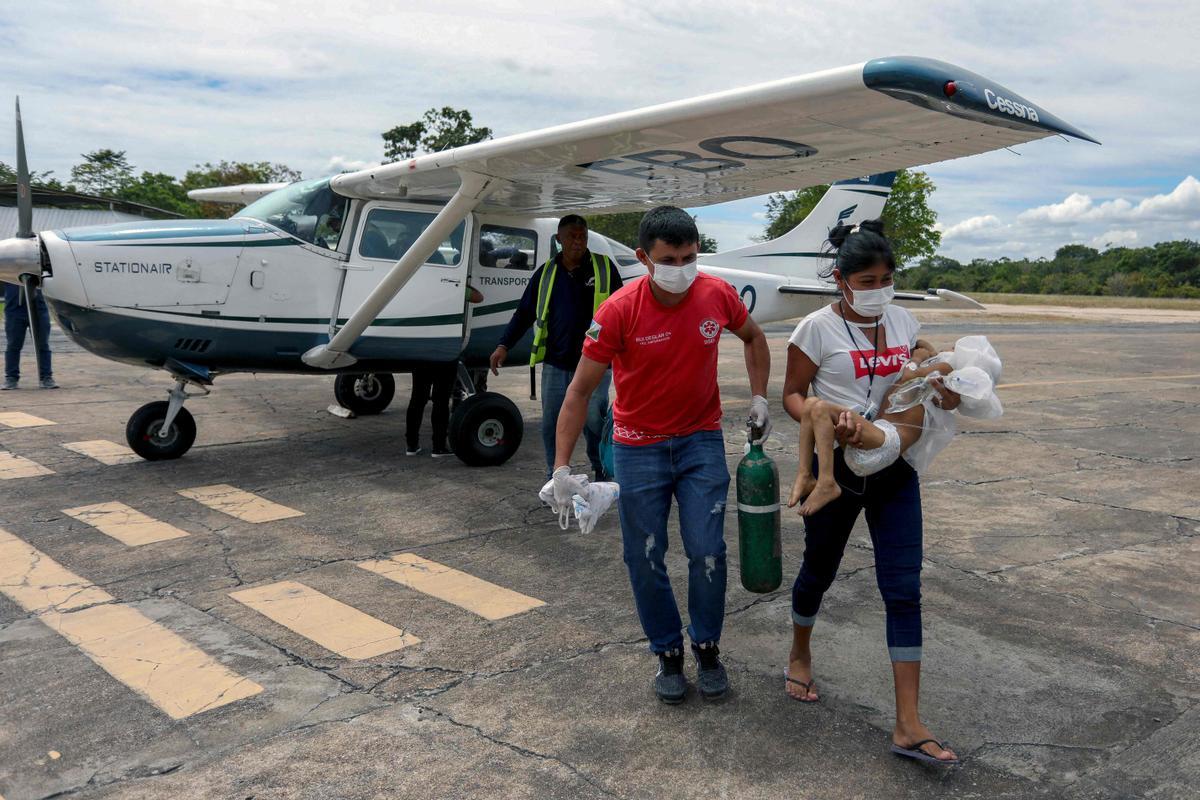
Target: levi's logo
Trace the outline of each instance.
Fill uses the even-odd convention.
[[[911,359],[908,345],[901,345],[877,352],[870,350],[850,350],[849,354],[854,366],[855,378],[869,377],[873,365],[875,376],[886,376],[897,372]]]

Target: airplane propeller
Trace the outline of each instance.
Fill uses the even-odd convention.
[[[15,238],[0,242],[0,279],[11,280],[14,276],[20,284],[29,322],[31,338],[39,361],[39,371],[43,366],[40,362],[45,343],[41,339],[42,331],[37,323],[36,306],[36,290],[41,281],[40,247],[32,226],[32,200],[31,183],[24,140],[19,100],[17,96],[15,103],[17,157],[16,158],[18,225]]]
[[[19,99],[19,95],[15,102],[16,134],[17,159],[16,163],[17,171],[18,229],[16,233],[16,238],[31,238],[34,234],[32,228],[32,200],[30,180],[25,149]]]

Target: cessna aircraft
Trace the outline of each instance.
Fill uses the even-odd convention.
[[[554,255],[557,216],[571,212],[594,214],[639,210],[664,202],[689,208],[832,182],[832,188],[803,224],[779,239],[701,258],[701,269],[731,282],[760,323],[807,314],[836,292],[816,274],[830,256],[821,247],[830,226],[880,216],[895,170],[1002,148],[1058,134],[1096,142],[1083,132],[992,80],[943,62],[918,57],[892,57],[487,141],[340,175],[285,185],[249,185],[194,191],[193,199],[250,203],[228,220],[145,222],[32,233],[28,167],[17,106],[18,232],[0,243],[0,280],[40,287],[64,333],[89,351],[113,360],[164,369],[175,379],[166,401],[151,402],[133,413],[126,428],[129,446],[147,460],[178,458],[195,442],[196,423],[183,404],[193,390],[206,394],[217,375],[241,371],[336,373],[335,394],[340,404],[360,414],[380,413],[394,397],[394,374],[424,362],[458,360],[467,397],[452,414],[451,446],[467,465],[499,465],[511,457],[521,442],[523,423],[517,406],[498,393],[475,393],[467,368],[483,367],[535,267]],[[593,233],[588,246],[615,259],[626,277],[642,272],[632,250]],[[946,290],[899,295],[900,301],[980,307],[970,299]],[[529,336],[509,354],[510,365],[527,360]],[[466,300],[468,282],[486,296],[474,309]]]

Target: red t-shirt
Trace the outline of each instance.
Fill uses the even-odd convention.
[[[737,329],[743,326],[749,314],[735,290],[727,281],[700,273],[682,303],[672,307],[664,306],[652,294],[649,275],[628,283],[600,306],[584,341],[583,355],[591,360],[612,364],[616,395],[613,408],[614,441],[624,444],[647,444],[669,437],[685,436],[701,430],[719,430],[722,413],[717,379],[718,347],[722,329]]]

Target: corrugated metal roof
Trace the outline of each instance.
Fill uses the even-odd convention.
[[[69,209],[33,207],[32,226],[34,231],[51,230],[143,220],[148,218],[137,215],[104,209]],[[18,226],[17,208],[0,206],[0,239],[15,235]]]

